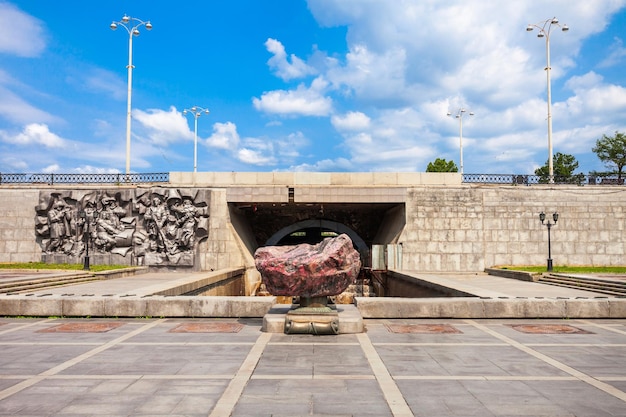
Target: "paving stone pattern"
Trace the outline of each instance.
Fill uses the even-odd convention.
[[[626,416],[626,320],[438,320],[414,319],[366,320],[367,333],[322,336],[261,333],[261,319],[131,319],[127,320],[0,318],[0,416],[190,416],[194,417],[287,416],[574,416],[579,417]]]

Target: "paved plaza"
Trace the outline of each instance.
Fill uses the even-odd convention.
[[[579,417],[626,416],[626,319],[602,320],[571,320],[367,319],[365,333],[325,336],[261,333],[262,319],[215,319],[155,318],[115,319],[71,318],[0,318],[0,416],[9,416],[315,416],[574,416]]]

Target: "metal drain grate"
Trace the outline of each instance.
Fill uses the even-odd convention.
[[[238,333],[244,327],[242,324],[234,323],[222,323],[217,322],[213,323],[183,323],[168,331],[171,333]]]
[[[385,324],[389,332],[396,333],[407,333],[430,334],[458,334],[463,333],[455,327],[450,325],[444,324]]]
[[[40,333],[101,333],[110,331],[123,325],[125,323],[110,322],[88,323],[80,323],[75,322],[71,323],[65,323],[37,331]]]
[[[520,332],[530,334],[593,334],[593,333],[570,325],[548,324],[534,324],[530,325],[524,324],[518,325],[508,325],[513,329]]]

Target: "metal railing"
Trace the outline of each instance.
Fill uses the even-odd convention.
[[[519,185],[525,185],[546,184],[550,183],[549,179],[545,176],[533,175],[507,174],[463,174],[463,183],[470,183],[498,184]],[[603,176],[595,175],[573,174],[575,175],[565,177],[561,176],[554,176],[553,180],[553,184],[586,185],[624,185],[624,178],[619,178],[616,176]]]
[[[0,173],[0,184],[30,184],[34,185],[41,184],[51,185],[58,184],[113,184],[118,185],[144,183],[169,183],[169,173],[137,173],[125,174],[121,173],[109,174],[58,174],[26,173]],[[463,174],[463,183],[522,185],[549,184],[548,177],[534,175],[505,174]],[[614,176],[609,176],[577,174],[567,177],[554,176],[554,184],[589,185],[625,185],[625,179]]]
[[[165,183],[169,182],[169,173],[138,173],[124,174],[120,173],[116,174],[52,174],[30,173],[0,173],[0,184],[31,184],[35,185],[40,184],[52,185],[57,184],[114,184],[118,185],[142,183]]]

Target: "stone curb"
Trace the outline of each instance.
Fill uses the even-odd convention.
[[[356,297],[354,302],[364,318],[474,318],[478,319],[493,318],[626,318],[626,298],[617,297],[577,298],[540,298],[536,297],[521,298],[471,298],[467,297],[438,299],[399,299]]]
[[[92,296],[86,295],[80,296],[48,295],[4,295],[0,296],[0,316],[26,316],[49,317],[53,316],[74,317],[222,317],[226,318],[249,317],[263,317],[276,302],[276,297],[215,296],[153,296],[141,297],[133,295],[127,296]]]
[[[84,295],[80,296],[48,295],[4,295],[0,296],[0,316],[73,317],[222,317],[226,318],[247,317],[262,318],[276,305],[276,297],[214,296],[138,296],[134,295],[96,296]],[[566,298],[541,298],[537,297],[499,298],[459,297],[410,299],[394,298],[355,297],[355,305],[363,318],[527,318],[626,318],[626,297]]]

